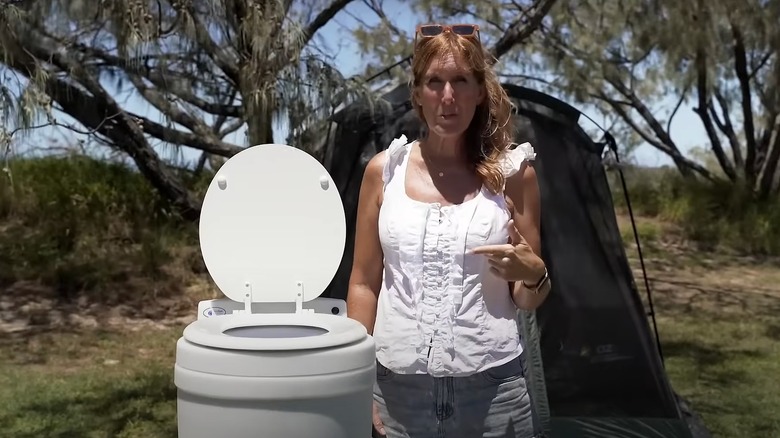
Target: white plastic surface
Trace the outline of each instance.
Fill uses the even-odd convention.
[[[204,300],[198,303],[198,309],[197,318],[200,319],[222,317],[229,316],[237,311],[244,310],[244,304],[225,298],[220,299]],[[304,309],[311,310],[315,313],[320,314],[331,315],[343,317],[347,317],[347,309],[345,300],[333,298],[320,297],[302,304]],[[270,313],[295,313],[295,303],[256,303],[251,306],[251,314]]]
[[[188,370],[213,375],[221,375],[239,377],[246,377],[248,382],[254,378],[293,378],[307,376],[328,376],[351,370],[364,369],[375,365],[375,345],[372,337],[366,336],[358,341],[330,348],[291,350],[272,350],[230,349],[208,348],[192,342],[185,338],[180,338],[176,347],[176,366]],[[249,392],[246,396],[259,397],[259,395]]]
[[[361,323],[347,317],[344,300],[318,298],[333,278],[342,259],[346,235],[345,216],[340,196],[328,172],[309,153],[284,145],[260,145],[245,150],[228,160],[215,176],[206,193],[200,219],[201,250],[208,271],[226,298],[200,302],[198,319],[187,326],[177,344],[174,382],[177,388],[178,433],[180,438],[302,438],[306,437],[331,438],[363,437],[369,433],[375,374],[375,344]]]
[[[180,339],[177,345],[177,360],[174,370],[174,382],[177,388],[177,409],[179,438],[208,438],[219,437],[242,438],[360,438],[369,436],[375,375],[374,343],[368,335],[360,342],[336,349],[293,351],[249,351],[202,348]]]
[[[225,317],[198,319],[184,328],[183,337],[189,341],[202,346],[226,349],[253,350],[301,350],[323,348],[333,348],[363,340],[367,335],[365,327],[357,321],[347,318],[311,313],[293,314],[284,313],[280,314],[241,314]]]
[[[199,229],[201,250],[205,264],[213,280],[225,296],[237,302],[244,302],[248,297],[253,302],[305,302],[320,296],[335,275],[343,256],[346,234],[346,219],[340,195],[334,182],[324,167],[308,153],[287,145],[267,144],[244,149],[222,165],[209,186],[202,206]]]

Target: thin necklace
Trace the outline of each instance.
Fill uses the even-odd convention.
[[[433,164],[430,160],[426,159],[423,155],[423,160],[429,168],[430,170],[430,164]],[[438,171],[437,173],[439,177],[443,177],[444,176],[444,172],[442,171]],[[418,144],[418,148],[419,146],[421,144]]]

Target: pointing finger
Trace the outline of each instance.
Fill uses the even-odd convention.
[[[513,249],[510,245],[502,244],[497,245],[486,245],[474,248],[466,253],[469,254],[477,254],[490,255],[501,256],[505,255],[508,251],[512,251]]]

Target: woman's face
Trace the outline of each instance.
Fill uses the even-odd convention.
[[[429,130],[441,138],[457,137],[465,132],[473,119],[476,108],[484,99],[484,89],[471,72],[466,63],[451,54],[447,54],[433,59],[425,73],[420,84],[415,89],[417,103],[421,105],[423,114]]]

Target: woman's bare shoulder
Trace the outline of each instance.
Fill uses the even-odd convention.
[[[365,168],[363,177],[364,185],[368,185],[372,188],[379,188],[383,186],[385,169],[388,157],[387,156],[386,151],[381,151],[369,160]]]

